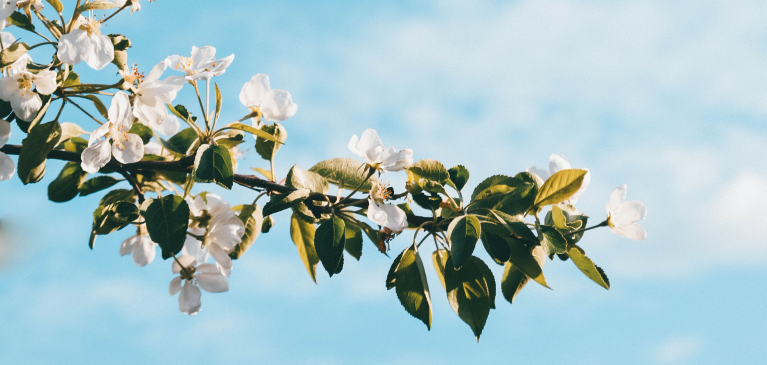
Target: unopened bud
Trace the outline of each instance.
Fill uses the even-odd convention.
[[[268,216],[266,217],[265,217],[262,224],[261,231],[263,233],[268,233],[273,226],[274,225],[274,221],[272,217],[273,216]]]

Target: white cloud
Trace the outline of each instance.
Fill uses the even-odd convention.
[[[668,339],[656,349],[654,357],[657,362],[661,364],[680,364],[687,363],[695,358],[699,351],[701,346],[701,341],[695,337],[683,336],[685,337],[674,337]]]

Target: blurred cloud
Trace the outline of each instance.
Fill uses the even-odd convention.
[[[679,364],[690,363],[698,353],[701,345],[701,341],[695,337],[674,337],[668,339],[661,345],[657,348],[655,355],[655,360],[660,364]]]

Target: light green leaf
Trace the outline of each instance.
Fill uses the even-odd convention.
[[[193,174],[196,182],[208,183],[209,182],[215,182],[219,185],[231,190],[233,183],[233,173],[232,158],[227,148],[221,146],[202,145],[197,151],[195,161],[194,170]]]
[[[83,171],[79,162],[67,162],[57,178],[48,185],[48,199],[54,202],[65,202],[71,200],[77,196],[79,191],[79,188],[87,176],[87,172]]]
[[[508,302],[513,304],[513,301],[525,285],[529,280],[528,276],[515,268],[513,264],[506,262],[501,286],[504,297]]]
[[[314,244],[317,254],[324,267],[330,276],[341,272],[343,265],[343,254],[345,242],[345,223],[341,218],[335,216],[321,224],[316,230]]]
[[[458,165],[448,170],[450,180],[453,184],[456,189],[461,191],[469,179],[470,175],[468,169],[462,165]]]
[[[161,138],[157,138],[158,142],[166,149],[174,153],[181,155],[186,155],[189,149],[194,143],[198,138],[197,132],[191,127],[182,130],[177,133],[169,139],[165,140]]]
[[[539,237],[541,244],[546,250],[550,255],[555,253],[559,254],[567,252],[567,242],[562,234],[555,228],[550,226],[544,225],[538,226],[539,232]]]
[[[469,325],[478,341],[484,327],[493,302],[485,273],[481,261],[477,257],[472,257],[459,270],[455,270],[451,256],[442,250],[433,253],[433,260],[436,269],[446,289],[449,303],[462,320]]]
[[[263,216],[261,207],[257,205],[245,205],[239,213],[239,217],[245,226],[245,232],[240,243],[236,245],[232,252],[228,255],[233,259],[239,259],[253,244],[261,232],[263,221]]]
[[[290,235],[298,250],[299,255],[313,281],[316,283],[316,267],[319,261],[314,245],[316,230],[314,224],[309,223],[300,218],[294,213],[291,217]]]
[[[262,168],[256,167],[251,167],[251,169],[263,175],[266,179],[271,181],[273,178],[271,171],[266,170]]]
[[[175,195],[169,195],[161,198],[152,199],[145,203],[146,209],[140,213],[144,218],[146,222],[146,227],[151,239],[161,247],[163,259],[167,259],[180,252],[186,239],[189,219],[190,210],[188,205],[182,197]]]
[[[348,253],[358,261],[359,261],[362,253],[363,240],[362,233],[360,228],[352,224],[346,224],[345,229],[345,239],[346,239],[344,247],[347,253]]]
[[[272,134],[274,132],[269,132],[255,128],[239,122],[235,122],[228,125],[221,129],[221,131],[228,129],[232,129],[244,131],[252,134],[256,136],[256,137],[260,137],[268,141],[279,143],[280,145],[284,144],[284,139],[282,140],[279,139]]]
[[[105,10],[112,9],[118,6],[110,1],[106,0],[92,0],[82,5],[76,9],[76,13],[79,14],[91,10]]]
[[[299,189],[287,194],[272,194],[270,201],[264,205],[263,213],[265,217],[280,211],[294,207],[304,201],[312,192],[308,189]]]
[[[218,121],[220,114],[222,106],[222,96],[219,88],[215,82],[214,81],[215,99],[215,108],[214,121]]]
[[[609,279],[601,268],[594,264],[593,261],[586,256],[584,251],[579,246],[574,246],[567,252],[572,261],[579,269],[582,272],[593,281],[609,291],[610,286]]]
[[[451,257],[456,269],[460,269],[463,264],[471,257],[481,233],[481,228],[479,220],[475,216],[467,215],[452,220],[447,231],[451,246]]]
[[[18,176],[25,185],[29,183],[35,183],[41,180],[45,173],[45,164],[48,153],[53,150],[58,143],[62,133],[61,128],[58,122],[54,121],[36,125],[30,130],[27,137],[23,139],[21,150],[18,160]]]
[[[473,191],[471,199],[472,201],[476,200],[480,193],[481,193],[486,189],[491,187],[495,185],[502,185],[515,186],[519,184],[514,178],[508,176],[502,175],[494,175],[482,181]]]
[[[394,287],[397,295],[400,302],[407,312],[424,323],[430,330],[432,319],[432,312],[430,294],[425,272],[421,258],[415,245],[405,249],[395,260],[391,267],[387,281],[387,289]]]
[[[77,73],[73,71],[69,71],[67,75],[67,77],[63,82],[61,86],[63,88],[69,87],[82,84],[81,83],[79,77]],[[57,82],[61,80],[58,79],[63,75],[63,71],[60,71],[58,75]]]
[[[22,42],[16,42],[10,45],[5,45],[6,48],[0,52],[0,69],[11,65],[22,56],[28,52],[29,47],[26,43]],[[19,14],[18,12],[13,14]]]
[[[371,182],[376,182],[377,178],[372,176],[363,184],[363,182],[367,175],[364,164],[353,159],[343,158],[335,158],[320,162],[308,170],[318,174],[325,178],[329,182],[341,188],[353,189],[362,184],[362,186],[359,190],[361,192],[368,192],[371,188]]]
[[[281,124],[277,123],[273,125],[264,125],[260,128],[260,132],[255,132],[255,128],[250,128],[254,130],[250,132],[257,136],[256,141],[256,152],[265,160],[270,161],[272,157],[279,149],[286,140],[288,136],[287,131]],[[247,127],[247,125],[236,123],[242,126],[241,128]],[[266,135],[272,136],[267,138]],[[275,141],[279,142],[278,145]]]
[[[434,190],[435,185],[442,186],[448,181],[450,177],[448,171],[443,164],[435,160],[429,159],[423,159],[409,166],[406,170],[408,177],[408,181],[422,189],[429,187],[431,192],[440,192]],[[436,183],[431,185],[427,185],[430,182]]]
[[[60,0],[46,0],[56,11],[57,13],[61,14],[63,10],[63,6]]]
[[[286,185],[298,189],[308,189],[315,193],[327,194],[329,190],[328,181],[323,177],[315,172],[303,170],[294,165],[288,173],[286,180]]]
[[[86,196],[91,194],[108,188],[114,185],[123,180],[119,179],[115,179],[114,177],[104,175],[92,178],[82,183],[78,189],[81,196]]]
[[[583,182],[584,177],[588,171],[579,169],[566,169],[555,173],[545,182],[538,192],[534,204],[539,207],[561,203],[568,199],[579,190]]]

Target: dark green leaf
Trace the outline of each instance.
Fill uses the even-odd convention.
[[[335,216],[320,225],[316,230],[314,244],[317,254],[325,269],[331,277],[341,271],[343,264],[343,254],[345,242],[345,223],[341,218]]]
[[[475,257],[471,258],[480,268],[482,272],[488,288],[490,301],[490,309],[496,309],[495,301],[497,290],[497,285],[494,276],[488,266],[481,260]]]
[[[98,176],[85,181],[78,189],[81,196],[86,196],[110,187],[124,180],[116,179],[110,176]]]
[[[494,175],[482,181],[473,191],[471,199],[472,201],[476,200],[478,195],[486,189],[492,186],[501,184],[511,186],[516,186],[520,183],[514,181],[514,178],[508,176],[502,175]]]
[[[29,17],[27,17],[23,12],[17,11],[12,13],[7,19],[10,24],[31,32],[34,32],[35,28],[31,21]]]
[[[537,228],[539,228],[540,232],[539,236],[541,244],[546,250],[550,255],[555,253],[559,254],[567,252],[567,243],[563,235],[555,228],[550,226],[545,225],[541,225]]]
[[[310,168],[309,171],[317,173],[326,179],[331,183],[341,188],[353,189],[361,185],[359,192],[368,192],[371,188],[371,183],[377,181],[376,177],[372,176],[363,184],[362,184],[367,175],[365,168],[365,164],[353,159],[343,158],[336,158],[323,161]]]
[[[344,247],[347,253],[348,253],[357,260],[359,261],[362,253],[363,240],[362,233],[360,228],[352,224],[346,224],[345,229],[345,243]]]
[[[61,136],[61,128],[58,122],[54,121],[52,122],[37,125],[31,129],[27,137],[23,139],[18,161],[18,173],[19,177],[24,184],[33,183],[40,181],[45,173],[45,163],[48,153],[53,150],[58,143]]]
[[[407,312],[424,323],[430,330],[432,319],[432,312],[430,294],[427,280],[422,261],[418,252],[417,247],[414,245],[405,249],[395,260],[389,272],[387,279],[387,289],[394,287],[397,295],[400,302]]]
[[[143,144],[147,144],[152,139],[153,133],[151,129],[145,125],[141,123],[134,123],[131,127],[128,133],[132,133],[138,135],[142,140]]]
[[[316,267],[319,261],[314,245],[316,230],[314,224],[308,223],[299,217],[294,213],[291,217],[290,235],[298,250],[299,255],[313,281],[316,283]]]
[[[452,220],[447,231],[451,246],[451,257],[456,269],[460,269],[462,265],[472,257],[473,252],[481,233],[481,228],[479,220],[475,216],[467,215]]]
[[[230,190],[233,184],[233,173],[232,158],[227,148],[220,146],[202,145],[198,150],[196,156],[193,174],[196,182],[204,182],[202,183],[214,182]]]
[[[142,215],[146,222],[147,229],[151,239],[161,247],[163,259],[167,259],[178,253],[182,248],[187,235],[190,210],[188,205],[182,197],[175,195],[169,195],[164,197],[150,200],[146,205],[146,210],[142,211]]]
[[[167,141],[160,138],[158,138],[159,143],[166,149],[172,152],[182,155],[186,155],[189,149],[192,145],[198,138],[197,132],[191,127],[182,130],[173,136]]]
[[[278,151],[282,144],[277,144],[273,141],[257,136],[256,141],[256,151],[264,160],[270,161],[273,155]],[[288,136],[285,128],[277,122],[273,125],[263,125],[260,130],[272,136],[274,140],[284,143]]]
[[[414,202],[419,206],[425,209],[430,210],[438,210],[442,200],[438,195],[427,195],[422,192],[421,193],[411,194]]]
[[[464,187],[468,180],[470,175],[468,169],[462,165],[458,165],[448,170],[449,176],[455,188],[460,191]]]
[[[112,42],[115,51],[123,51],[128,48],[132,47],[130,40],[126,36],[119,34],[109,34],[108,36]]]
[[[54,202],[65,202],[71,200],[77,196],[79,191],[79,188],[87,176],[87,172],[83,171],[79,162],[68,162],[64,167],[56,179],[49,184],[48,189],[48,199]]]
[[[487,278],[482,267],[483,263],[477,257],[472,257],[459,270],[455,270],[450,255],[443,250],[434,251],[433,258],[434,264],[446,290],[449,303],[462,320],[469,325],[478,341],[484,327],[492,305],[492,300]]]
[[[486,250],[492,259],[498,264],[502,264],[509,260],[510,252],[510,248],[505,240],[497,234],[489,232],[490,224],[482,224],[481,240]]]
[[[536,245],[533,249],[531,249],[524,245],[523,241],[512,237],[507,237],[506,240],[510,248],[510,255],[509,262],[511,263],[518,269],[544,287],[549,288],[545,280],[542,270],[542,265],[534,255],[539,253],[534,250],[540,250],[542,254],[544,264],[546,256],[541,247]]]
[[[283,210],[291,208],[303,202],[311,193],[311,191],[307,189],[299,189],[288,194],[272,194],[269,202],[265,204],[263,211],[265,217]]]
[[[13,112],[12,109],[10,102],[4,100],[0,100],[0,118],[5,119]]]
[[[512,264],[507,262],[506,264],[501,286],[503,295],[509,303],[513,303],[515,298],[525,285],[529,279],[525,274],[515,268]]]

